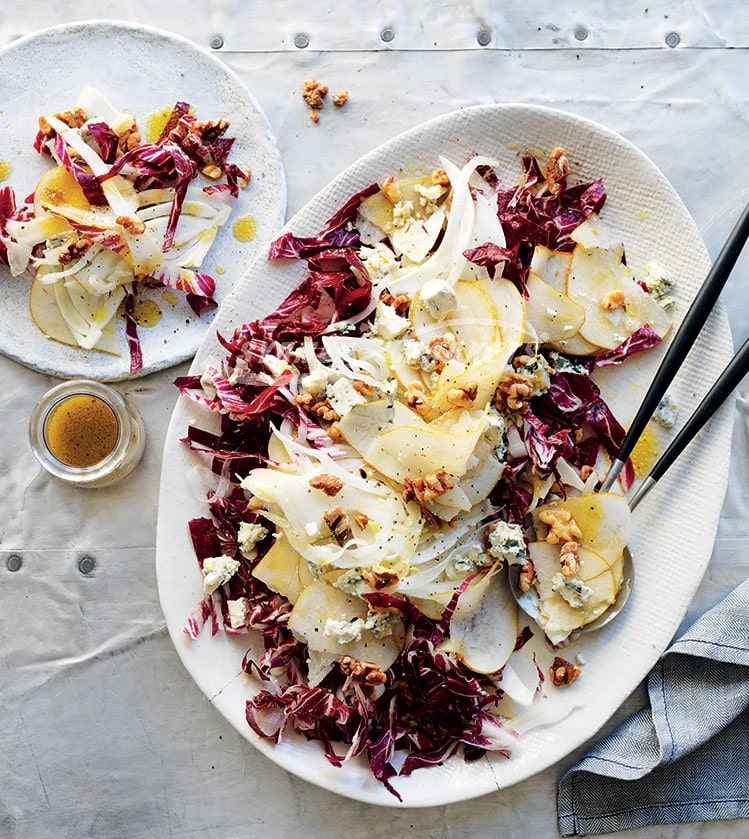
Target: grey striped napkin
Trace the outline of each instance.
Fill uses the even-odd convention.
[[[630,718],[562,776],[558,790],[558,827],[562,836],[587,836],[652,825],[749,818],[749,579],[699,619],[666,651],[649,675],[647,687],[650,704]]]

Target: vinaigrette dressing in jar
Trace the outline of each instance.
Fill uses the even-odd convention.
[[[140,461],[145,446],[145,436],[142,419],[138,413],[116,389],[95,381],[80,380],[66,382],[51,389],[39,402],[32,413],[29,429],[32,450],[37,459],[46,470],[60,479],[84,487],[98,487],[110,485],[124,478]]]

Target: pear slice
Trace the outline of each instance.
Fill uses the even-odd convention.
[[[631,512],[626,500],[623,496],[616,493],[594,493],[585,495],[573,496],[538,507],[533,515],[538,527],[539,514],[545,510],[566,510],[573,516],[582,533],[581,545],[593,551],[604,559],[609,567],[621,560],[623,551],[630,538],[631,532]]]
[[[561,576],[560,547],[546,542],[534,542],[529,545],[529,554],[535,569],[540,611],[537,621],[553,645],[560,643],[573,632],[600,617],[615,600],[618,592],[618,585],[606,561],[602,557],[582,546],[578,551],[579,567],[574,577],[589,590],[588,596],[579,607],[571,605],[555,588],[555,581]]]
[[[280,594],[293,604],[307,585],[313,582],[315,578],[309,570],[307,562],[289,543],[283,535],[279,535],[271,547],[252,571],[252,575],[266,585],[272,590]]]
[[[557,290],[547,283],[537,274],[530,270],[527,281],[527,288],[530,296],[526,303],[526,321],[528,331],[533,333],[530,337],[544,344],[571,338],[577,335],[585,321],[586,315],[584,308],[562,292]]]
[[[472,670],[479,673],[494,673],[501,669],[513,653],[517,639],[518,625],[517,605],[498,567],[494,566],[490,571],[484,574],[480,581],[469,586],[461,596],[450,622],[449,637],[439,644],[438,650],[449,652]]]
[[[394,229],[393,218],[393,204],[381,190],[361,202],[358,211],[361,216],[387,234]],[[413,209],[412,214],[416,219],[424,216],[420,201],[421,197],[414,187],[418,185],[429,188],[434,186],[430,175],[401,179],[397,181],[401,202],[411,202]]]
[[[378,639],[371,630],[363,630],[360,638],[343,643],[332,634],[326,634],[325,630],[328,620],[351,622],[367,617],[368,609],[365,601],[355,596],[347,594],[323,581],[317,581],[304,588],[296,601],[289,617],[288,626],[295,636],[306,643],[310,649],[318,653],[326,653],[337,658],[346,655],[375,665],[384,672],[394,663],[402,647],[404,639],[404,627],[400,621],[392,625],[392,633]]]
[[[574,249],[567,277],[567,295],[582,306],[585,311],[585,322],[580,328],[580,334],[586,341],[606,349],[612,349],[620,344],[646,323],[663,338],[672,325],[669,316],[659,304],[637,284],[630,270],[620,259],[615,251],[599,248],[585,248],[579,245]],[[613,308],[608,308],[611,295],[623,294],[623,303]]]
[[[568,251],[558,251],[550,249],[542,245],[537,245],[534,250],[530,266],[530,270],[559,292],[566,293],[566,280],[572,254]]]

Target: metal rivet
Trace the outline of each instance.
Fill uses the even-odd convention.
[[[380,36],[382,41],[386,43],[392,42],[395,37],[395,33],[394,29],[390,27],[386,27],[381,31]]]
[[[679,45],[681,39],[678,33],[674,32],[669,32],[665,38],[665,42],[670,48],[674,48]]]
[[[492,40],[492,35],[490,31],[483,29],[478,32],[477,37],[477,41],[480,46],[486,46],[490,44]]]
[[[219,34],[214,34],[210,39],[209,44],[212,49],[217,50],[222,48],[224,44],[224,38]]]
[[[93,557],[89,556],[85,556],[80,559],[78,564],[78,568],[81,574],[88,576],[92,574],[96,567],[96,562]]]
[[[577,26],[574,30],[574,35],[575,39],[579,41],[583,41],[587,39],[589,33],[587,29],[583,26]]]
[[[23,563],[22,557],[18,555],[14,554],[8,557],[6,561],[6,566],[9,571],[14,572],[18,571],[22,567]]]
[[[294,36],[293,42],[296,47],[300,49],[304,49],[308,47],[310,43],[310,39],[305,33],[299,33]]]

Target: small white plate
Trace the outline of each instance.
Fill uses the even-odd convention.
[[[228,135],[236,139],[229,159],[252,170],[252,181],[238,196],[227,224],[221,229],[201,269],[216,278],[216,300],[220,304],[265,243],[285,219],[286,185],[279,153],[267,121],[250,91],[228,67],[191,41],[162,31],[118,21],[92,21],[56,26],[22,38],[0,51],[0,158],[10,164],[11,172],[1,186],[13,186],[19,201],[31,194],[40,176],[51,167],[50,160],[36,153],[32,147],[40,114],[70,109],[84,86],[95,86],[118,108],[132,112],[144,132],[148,116],[180,101],[188,101],[201,119],[229,119]],[[0,266],[0,353],[34,369],[63,378],[86,377],[110,382],[132,377],[123,321],[119,325],[123,354],[116,356],[69,347],[46,338],[33,322],[29,313],[30,272],[13,279],[6,266]],[[147,292],[161,309],[162,317],[153,328],[138,327],[144,361],[139,376],[177,364],[194,356],[217,310],[210,310],[197,317],[181,294],[164,297],[162,288]],[[251,242],[241,243],[231,232],[234,219],[249,214],[256,220],[256,233]]]
[[[721,410],[708,429],[637,510],[631,548],[636,568],[636,585],[626,609],[609,627],[576,640],[563,654],[573,660],[578,653],[585,661],[581,677],[568,688],[555,688],[547,681],[537,707],[549,723],[526,733],[510,759],[494,755],[470,764],[455,756],[442,766],[418,770],[409,777],[392,779],[407,808],[441,805],[474,797],[515,784],[559,761],[596,733],[646,675],[677,630],[710,559],[728,474],[732,420],[730,410]],[[624,239],[628,262],[638,271],[653,259],[677,282],[674,318],[681,318],[711,264],[695,223],[667,180],[643,154],[618,134],[570,113],[521,105],[474,106],[436,119],[393,139],[355,163],[313,199],[285,227],[300,235],[310,235],[357,190],[390,174],[430,172],[441,153],[459,165],[476,152],[498,158],[501,177],[506,187],[517,182],[521,172],[519,154],[526,150],[544,156],[557,144],[566,147],[576,178],[603,178],[609,195],[601,217]],[[325,760],[320,744],[289,736],[278,748],[254,735],[245,721],[245,701],[259,687],[240,671],[246,642],[206,631],[193,643],[181,632],[187,616],[201,597],[201,581],[187,531],[188,518],[207,514],[203,496],[194,486],[194,459],[181,441],[189,422],[207,424],[206,411],[180,397],[168,431],[164,455],[157,539],[157,573],[161,602],[172,639],[188,671],[216,708],[258,749],[292,773],[342,795],[383,806],[402,806],[357,760],[336,769]],[[223,305],[214,325],[227,336],[235,326],[271,311],[300,278],[300,266],[282,261],[273,264],[259,258]],[[733,351],[725,313],[720,306],[714,311],[672,390],[679,405],[681,425],[724,366]],[[660,348],[629,360],[623,376],[608,372],[602,385],[625,426],[630,421],[663,352]],[[196,373],[224,355],[212,334],[199,350],[191,370]],[[538,663],[547,668],[553,654],[537,639]]]

